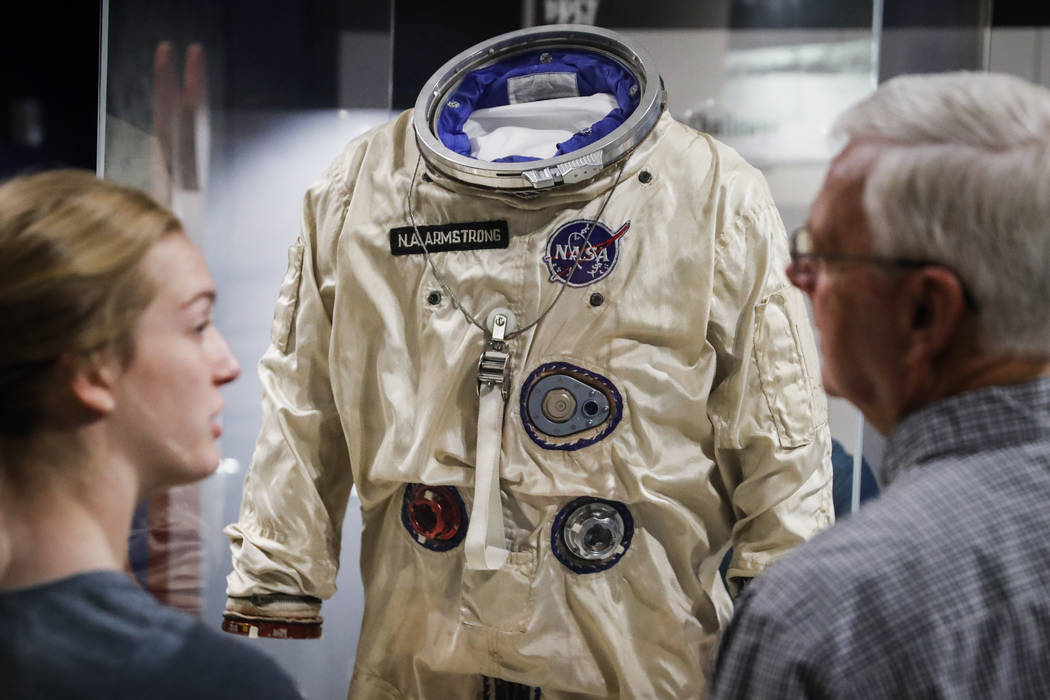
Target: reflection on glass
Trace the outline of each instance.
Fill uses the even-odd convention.
[[[216,281],[219,299],[214,316],[245,368],[251,367],[264,352],[287,247],[298,235],[301,194],[350,139],[389,118],[392,55],[391,2],[382,1],[352,13],[338,2],[276,4],[261,10],[226,1],[111,0],[106,4],[105,103],[100,171],[106,178],[140,188],[172,208],[205,254]],[[260,388],[255,372],[247,371],[225,391],[223,450],[226,457],[217,473],[201,484],[161,493],[140,506],[134,520],[128,562],[140,583],[162,601],[194,614],[219,628],[230,561],[223,525],[236,520],[245,468],[250,462],[260,422]],[[345,566],[338,582],[342,593],[326,607],[325,639],[306,642],[255,642],[293,675],[306,698],[345,698],[357,638],[362,592],[356,565],[360,519],[351,503],[346,520]]]
[[[833,153],[828,136],[833,119],[846,108],[870,92],[874,84],[870,35],[866,38],[841,41],[820,41],[782,46],[730,49],[725,60],[725,81],[720,98],[713,96],[685,113],[685,121],[696,128],[710,133],[737,149],[744,157],[757,166],[791,163],[825,163]]]

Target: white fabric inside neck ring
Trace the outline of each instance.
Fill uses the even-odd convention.
[[[475,110],[464,124],[463,131],[470,141],[472,157],[488,162],[511,155],[529,156],[542,159],[552,158],[557,155],[557,144],[570,138],[576,133],[601,120],[618,106],[615,97],[607,92],[581,97],[567,97],[514,104]]]

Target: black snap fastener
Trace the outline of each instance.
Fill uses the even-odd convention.
[[[430,183],[432,180],[428,173],[424,172],[421,177],[422,181],[428,183]]]
[[[604,296],[600,293],[594,292],[590,297],[589,302],[592,307],[596,307],[602,305],[604,302]]]
[[[436,305],[441,302],[442,296],[440,292],[436,291],[431,291],[427,297],[427,303],[431,305]]]
[[[588,400],[588,401],[584,403],[583,409],[584,413],[588,416],[593,416],[597,414],[600,409],[598,403],[592,400]]]
[[[650,172],[646,170],[644,170],[639,173],[638,178],[640,182],[644,184],[648,184],[652,180],[652,176]]]

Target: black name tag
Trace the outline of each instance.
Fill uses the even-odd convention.
[[[424,244],[429,252],[436,252],[507,248],[509,244],[509,229],[506,220],[454,223],[418,226],[418,230],[410,226],[390,229],[390,247],[392,255],[424,254]]]

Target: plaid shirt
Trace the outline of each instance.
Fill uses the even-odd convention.
[[[878,499],[771,567],[746,590],[722,639],[712,689],[712,698],[1050,698],[1050,378],[981,390],[946,399],[912,414],[899,425],[887,443],[883,473],[890,485]]]

